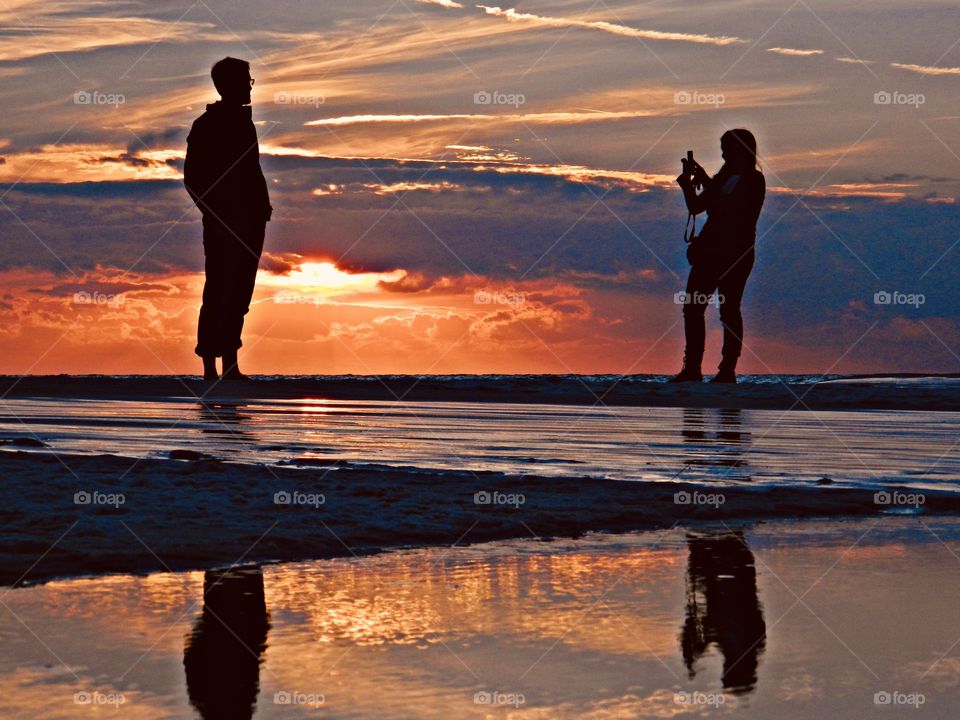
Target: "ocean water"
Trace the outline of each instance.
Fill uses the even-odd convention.
[[[960,489],[960,412],[760,410],[444,402],[403,402],[293,399],[247,400],[206,399],[202,402],[186,397],[155,400],[90,400],[57,398],[5,399],[0,404],[0,442],[27,452],[77,454],[113,454],[130,457],[164,458],[183,450],[231,462],[320,466],[376,464],[415,469],[493,471],[522,475],[598,478],[646,482],[673,480],[694,482],[771,484],[820,482],[824,477],[839,485],[866,486],[896,483],[914,488]]]

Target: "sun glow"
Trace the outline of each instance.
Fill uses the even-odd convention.
[[[350,273],[340,269],[332,262],[302,262],[286,275],[275,275],[261,272],[257,283],[289,290],[296,290],[323,295],[329,295],[376,291],[380,282],[395,282],[406,276],[406,271],[399,269],[383,273],[368,272]]]

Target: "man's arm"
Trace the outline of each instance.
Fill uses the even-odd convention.
[[[205,211],[203,200],[210,188],[210,156],[207,142],[199,122],[195,122],[187,139],[187,149],[184,164],[184,184],[188,193],[201,212]]]
[[[259,204],[263,210],[263,214],[265,221],[271,220],[273,208],[270,203],[268,186],[259,161],[260,152],[258,139],[255,127],[251,121],[251,131],[256,151],[256,193]]]
[[[264,212],[266,221],[271,220],[273,208],[270,202],[267,184],[261,169],[260,174],[260,184],[262,188],[261,193],[262,201],[265,208]]]

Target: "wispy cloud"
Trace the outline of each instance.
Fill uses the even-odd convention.
[[[528,13],[520,13],[512,8],[506,10],[496,6],[476,5],[490,15],[505,18],[510,21],[520,21],[550,27],[578,27],[599,30],[621,36],[653,40],[678,41],[721,46],[747,42],[737,36],[715,36],[711,35],[669,32],[641,29],[604,21],[587,21],[539,15]]]
[[[457,120],[539,123],[575,123],[605,121],[649,117],[657,113],[647,110],[604,112],[553,112],[531,113],[477,114],[375,114],[344,116],[320,119],[307,122],[306,126],[341,126],[374,123],[392,123],[437,122]]]
[[[773,47],[767,48],[767,52],[770,52],[787,56],[794,56],[801,57],[823,55],[824,51],[820,49],[799,49],[783,47]]]
[[[960,67],[950,67],[926,66],[914,64],[894,63],[890,63],[891,67],[926,75],[960,75]]]
[[[11,62],[54,53],[61,55],[77,52],[86,52],[108,48],[147,45],[158,42],[213,41],[223,37],[212,22],[183,22],[171,23],[149,18],[133,17],[49,17],[39,11],[31,16],[13,15],[3,18],[5,29],[4,37],[0,38],[0,61]]]
[[[433,182],[414,181],[410,182],[382,183],[367,183],[362,186],[364,191],[371,192],[378,195],[391,195],[399,193],[420,192],[463,192],[464,188],[460,184],[445,181],[441,182]]]
[[[456,2],[453,0],[415,0],[419,3],[424,4],[437,5],[442,7],[452,9],[465,7],[460,3]]]
[[[176,161],[184,155],[182,149],[133,151],[106,143],[62,143],[58,145],[50,144],[23,152],[4,154],[4,162],[0,164],[0,182],[15,182],[27,173],[32,181],[62,182],[122,180],[168,180],[181,178],[180,172],[176,167]]]
[[[515,162],[521,160],[521,156],[516,153],[509,150],[501,149],[497,149],[484,145],[473,145],[451,144],[445,146],[444,150],[453,150],[459,160],[476,161],[487,162],[492,161]]]
[[[807,195],[822,197],[841,197],[845,198],[858,197],[869,197],[892,200],[901,200],[910,196],[909,191],[918,187],[918,183],[868,182],[852,182],[826,185],[807,191]]]

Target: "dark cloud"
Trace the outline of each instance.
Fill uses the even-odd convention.
[[[95,164],[106,163],[118,163],[137,168],[145,168],[161,166],[166,166],[165,162],[142,157],[134,153],[128,152],[115,156],[102,156],[90,162]]]
[[[95,291],[99,293],[116,295],[123,294],[150,294],[154,293],[171,294],[176,292],[176,288],[171,285],[162,283],[136,283],[118,282],[92,278],[88,281],[58,284],[50,288],[31,288],[27,291],[34,294],[39,294],[53,297],[71,295],[77,293]]]
[[[188,131],[186,127],[175,126],[162,130],[150,132],[139,132],[134,139],[130,141],[127,147],[127,153],[133,154],[148,150],[164,148],[174,145],[181,146],[185,144]]]
[[[402,281],[381,283],[382,290],[408,293],[429,292],[441,278],[463,277],[506,287],[522,282],[563,279],[580,287],[669,296],[683,288],[687,267],[681,235],[685,216],[678,192],[668,188],[627,186],[597,177],[585,183],[503,165],[325,158],[265,157],[275,213],[268,230],[265,266],[272,273],[288,273],[301,258],[334,260],[346,271],[388,272],[402,267],[409,274]],[[769,192],[759,228],[758,259],[746,299],[751,330],[787,336],[803,327],[841,328],[844,322],[874,319],[958,319],[957,292],[956,206],[917,199],[898,200],[863,197],[807,197],[800,204],[792,194]],[[80,275],[101,266],[144,273],[202,270],[200,218],[178,181],[19,185],[4,199],[30,229],[8,212],[0,216],[0,225],[8,246],[0,262],[3,268],[34,267],[67,274],[62,262]],[[362,186],[417,182],[454,183],[460,192],[401,192],[377,195]],[[921,306],[877,306],[873,295],[881,291],[924,294]],[[334,194],[316,196],[314,188],[336,186]]]
[[[868,182],[893,183],[920,182],[940,183],[941,182],[956,182],[956,178],[944,177],[935,177],[927,175],[919,175],[899,172],[886,175],[877,180],[868,180]]]
[[[422,273],[415,272],[408,274],[396,281],[386,281],[382,280],[378,281],[378,287],[388,292],[407,293],[422,292],[430,289],[435,282]]]
[[[279,275],[283,275],[287,274],[297,266],[298,258],[294,256],[273,253],[265,251],[261,257],[261,267],[271,274]]]

